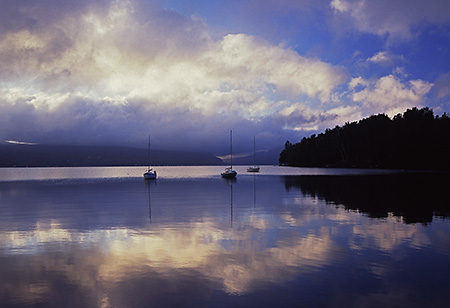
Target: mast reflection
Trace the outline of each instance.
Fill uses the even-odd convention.
[[[256,208],[256,174],[253,174],[253,207]]]
[[[223,179],[230,188],[230,225],[233,226],[233,184],[236,183],[237,179],[235,178],[223,178]]]
[[[151,186],[155,186],[156,185],[156,181],[146,181],[144,182],[147,187],[148,197],[148,214],[150,225],[152,222],[152,215],[151,198]]]

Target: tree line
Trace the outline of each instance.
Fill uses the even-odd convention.
[[[450,117],[445,113],[441,116],[434,116],[433,110],[427,107],[420,109],[413,107],[402,114],[398,114],[391,119],[385,114],[373,115],[356,122],[346,123],[343,127],[337,126],[332,129],[326,129],[324,133],[314,134],[307,138],[303,138],[300,142],[293,144],[287,140],[284,150],[280,153],[279,160],[280,165],[285,165],[303,167],[343,167],[376,168],[417,169],[441,169],[450,170]]]

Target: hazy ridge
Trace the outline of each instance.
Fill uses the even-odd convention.
[[[14,144],[0,144],[0,167],[66,167],[89,166],[144,166],[148,164],[148,150],[146,149],[115,146],[90,146],[68,145],[36,145]],[[230,161],[224,161],[213,154],[209,152],[196,152],[180,151],[156,150],[151,150],[150,157],[150,161],[151,165],[219,165],[228,164]],[[279,150],[278,149],[256,154],[256,162],[259,164],[276,164],[278,159]],[[233,164],[239,165],[249,164],[253,164],[254,160],[253,155],[233,158]]]
[[[27,145],[5,144],[0,146],[0,167],[54,167],[97,166],[140,166],[148,164],[148,151],[144,149],[114,146],[86,146],[64,145]],[[157,150],[151,150],[151,165],[222,165],[223,161],[211,153],[173,151]]]

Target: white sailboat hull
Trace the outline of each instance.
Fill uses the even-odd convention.
[[[154,172],[152,169],[147,170],[143,175],[145,180],[146,179],[156,179],[157,175],[155,170]]]
[[[251,166],[247,168],[247,172],[258,172],[260,171],[260,167],[258,166]]]
[[[230,168],[228,168],[223,172],[222,171],[221,176],[224,178],[235,178],[237,174],[238,173],[234,170]]]

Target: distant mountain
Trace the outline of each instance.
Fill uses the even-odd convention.
[[[278,148],[275,148],[268,151],[261,151],[256,153],[255,157],[251,154],[244,156],[237,157],[233,156],[233,165],[254,165],[252,164],[261,165],[278,165],[279,155],[279,154],[282,149],[282,147]],[[229,160],[223,160],[227,163],[229,163]]]
[[[53,167],[98,166],[144,166],[148,164],[148,153],[147,149],[143,149],[114,146],[86,146],[64,145],[35,145],[13,144],[0,144],[0,167]],[[151,150],[150,156],[151,160],[151,165],[224,165],[223,161],[211,153],[155,150]]]

